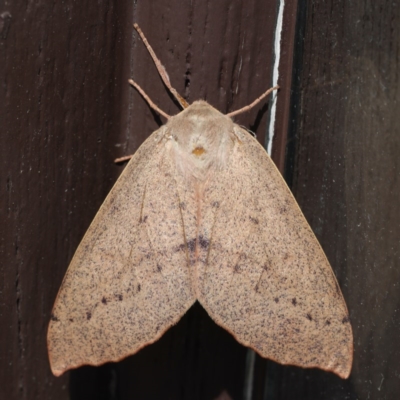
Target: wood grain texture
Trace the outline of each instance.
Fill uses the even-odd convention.
[[[109,1],[98,3],[50,2],[32,2],[17,1],[10,3],[2,2],[0,10],[1,69],[0,108],[1,197],[0,326],[0,399],[68,399],[68,376],[55,381],[48,364],[45,336],[52,303],[64,274],[63,266],[72,255],[81,237],[119,173],[119,169],[112,164],[115,139],[111,134],[119,129],[119,114],[113,112],[121,107],[122,77],[123,63],[116,63],[115,54],[120,54],[124,34],[118,11],[126,7]]]
[[[190,94],[192,100],[205,96],[221,110],[235,109],[251,101],[269,85],[273,32],[276,15],[276,1],[250,1],[187,2],[175,1],[123,1],[82,3],[70,2],[54,3],[46,0],[36,4],[16,0],[2,6],[0,20],[2,62],[0,68],[3,81],[1,108],[1,182],[6,191],[0,191],[2,207],[0,282],[1,323],[0,358],[0,397],[10,399],[116,398],[159,398],[169,392],[172,398],[214,398],[225,388],[233,398],[241,398],[246,350],[215,325],[202,309],[196,306],[159,342],[122,363],[94,369],[88,367],[64,377],[56,379],[52,376],[47,360],[45,336],[52,305],[70,259],[89,224],[122,169],[111,162],[116,156],[132,153],[161,122],[126,84],[128,77],[138,76],[160,106],[176,113],[176,109],[150,66],[147,55],[132,33],[132,24],[135,20],[145,29],[178,89]],[[268,110],[264,106],[237,121],[256,132],[260,141],[264,141]],[[263,390],[265,364],[257,358],[256,383]]]
[[[155,88],[149,94],[165,109],[176,110],[150,68],[144,51],[131,33],[134,19],[145,29],[178,89],[190,92],[192,100],[204,95],[222,111],[234,97],[232,109],[248,103],[269,84],[271,44],[276,1],[182,2],[175,1],[53,2],[28,3],[18,0],[3,5],[0,12],[1,70],[1,155],[1,206],[0,320],[0,397],[10,399],[51,399],[158,398],[168,392],[173,399],[215,398],[226,388],[233,399],[242,397],[245,350],[211,321],[200,307],[195,307],[160,341],[118,364],[95,369],[88,367],[61,378],[53,378],[47,361],[45,335],[52,304],[70,259],[89,224],[121,170],[111,162],[117,156],[132,153],[160,123],[140,97],[131,92],[125,80],[140,73],[146,88]],[[305,21],[297,28],[298,38],[294,47],[296,76],[289,130],[297,141],[298,157],[293,165],[296,196],[326,252],[348,301],[355,332],[355,368],[348,382],[323,372],[278,366],[256,358],[254,399],[300,399],[389,398],[400,393],[397,348],[392,346],[399,338],[398,259],[399,215],[398,198],[399,145],[398,118],[399,78],[399,6],[380,0],[372,2],[320,1],[300,1],[299,10]],[[266,113],[263,108],[243,117],[239,122],[264,137]],[[292,28],[284,26],[284,34]]]
[[[298,59],[295,92],[297,114],[295,130],[296,154],[293,191],[309,222],[320,241],[333,267],[349,307],[355,340],[354,367],[349,380],[345,382],[315,371],[276,370],[269,386],[271,398],[290,399],[381,399],[398,397],[400,393],[398,347],[393,346],[400,336],[400,318],[398,313],[400,298],[399,222],[400,212],[398,199],[400,191],[399,170],[400,132],[398,100],[400,96],[399,70],[400,66],[400,11],[398,4],[381,1],[367,2],[325,1],[301,2],[298,7],[305,19],[295,47],[303,54]]]

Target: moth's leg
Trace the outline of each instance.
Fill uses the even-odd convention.
[[[256,105],[263,99],[273,91],[279,89],[279,86],[275,86],[269,89],[249,105],[246,106],[240,109],[230,113],[226,114],[226,116],[231,117],[235,116],[239,114],[247,111],[254,107]]]
[[[130,155],[126,156],[125,156],[118,158],[117,157],[114,161],[115,164],[130,160],[133,156],[133,154]]]
[[[139,26],[135,22],[134,27],[137,31],[142,39],[142,40],[150,54],[163,81],[166,86],[169,90],[174,96],[179,103],[185,110],[189,105],[185,100],[171,85],[169,77],[164,66],[163,66],[153,50]]]

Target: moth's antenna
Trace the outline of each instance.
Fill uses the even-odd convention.
[[[129,79],[128,82],[134,87],[138,90],[138,91],[148,103],[150,107],[163,116],[167,119],[169,119],[172,117],[163,111],[154,103],[152,101],[149,97],[138,84],[131,79]]]
[[[163,66],[153,50],[139,26],[135,22],[134,27],[139,34],[142,40],[150,54],[163,81],[166,86],[176,99],[182,107],[184,109],[190,106],[186,101],[171,85],[169,77],[164,66]]]
[[[241,113],[245,112],[249,110],[257,104],[264,98],[272,92],[272,91],[277,90],[280,88],[278,85],[269,89],[249,105],[246,106],[240,109],[230,113],[226,114],[226,116],[231,117],[235,116]]]

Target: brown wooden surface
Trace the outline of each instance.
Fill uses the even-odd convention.
[[[316,371],[278,368],[279,377],[270,380],[271,395],[267,399],[396,399],[400,397],[400,352],[398,344],[400,336],[400,222],[400,103],[400,4],[381,0],[372,2],[354,1],[299,1],[300,21],[297,31],[295,65],[296,69],[292,134],[296,144],[293,183],[293,190],[301,207],[325,250],[336,274],[347,302],[354,332],[354,363],[352,373],[348,381],[342,381],[334,376]]]
[[[115,132],[119,130],[122,79],[121,66],[114,54],[120,52],[123,35],[117,7],[111,2],[96,3],[86,2],[1,2],[2,25],[1,30],[1,206],[0,329],[0,399],[68,399],[68,375],[56,380],[49,370],[46,346],[46,333],[50,310],[66,267],[81,237],[119,172],[118,167],[111,165],[114,154]]]
[[[0,2],[1,147],[0,306],[0,399],[206,399],[214,399],[225,389],[234,400],[242,399],[247,351],[213,323],[199,305],[195,307],[158,342],[122,362],[98,368],[84,367],[55,379],[48,366],[45,337],[51,308],[66,268],[84,232],[123,167],[114,165],[112,159],[135,151],[144,139],[163,122],[125,82],[132,76],[164,111],[173,114],[179,110],[167,93],[145,49],[133,31],[132,22],[138,22],[167,69],[174,87],[191,102],[202,97],[224,113],[249,103],[270,85],[273,36],[278,2],[259,0],[178,1],[26,2]],[[285,367],[256,358],[253,399],[393,399],[400,396],[398,339],[400,335],[400,263],[399,256],[400,134],[399,129],[400,5],[393,2],[299,0],[298,28],[294,29],[296,1],[286,1],[284,20],[281,83],[277,120],[280,133],[290,132],[287,174],[299,202],[327,254],[347,300],[355,336],[355,359],[353,373],[347,382],[322,371]],[[263,142],[268,122],[268,107],[263,105],[235,119],[257,133]],[[278,139],[273,155],[281,166],[285,145]],[[294,54],[294,86],[290,96],[292,50]]]
[[[129,77],[134,78],[166,113],[176,114],[179,109],[166,91],[147,52],[131,26],[134,21],[139,23],[168,71],[174,86],[190,102],[203,97],[222,112],[232,111],[249,103],[271,85],[272,48],[277,9],[276,1],[253,0],[249,1],[119,1],[99,2],[1,2],[0,17],[1,62],[1,208],[0,325],[0,399],[214,399],[225,389],[234,400],[242,398],[247,350],[213,323],[198,304],[158,342],[120,363],[97,368],[85,367],[56,378],[51,375],[48,363],[45,338],[52,305],[66,268],[81,238],[104,198],[124,166],[113,164],[113,158],[134,152],[146,137],[163,122],[127,83]],[[260,142],[264,141],[269,116],[266,102],[249,112],[237,117],[236,121],[259,134]],[[262,394],[266,363],[257,359],[255,385]],[[279,84],[290,88],[290,70]],[[289,102],[289,96],[281,96],[279,102]],[[288,118],[281,113],[276,118]]]

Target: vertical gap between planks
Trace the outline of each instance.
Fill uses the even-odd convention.
[[[275,32],[274,55],[274,60],[272,82],[272,86],[276,86],[278,84],[279,74],[279,69],[281,50],[281,41],[283,22],[283,14],[284,10],[285,2],[284,0],[279,0],[279,7]],[[271,111],[269,123],[266,148],[269,155],[272,156],[272,146],[274,135],[276,115],[277,105],[277,91],[272,92],[271,107]]]
[[[244,388],[243,389],[243,400],[252,400],[253,388],[254,378],[255,362],[256,356],[255,358],[255,353],[252,349],[248,348],[247,350],[245,366]]]
[[[272,86],[276,86],[278,84],[279,74],[279,68],[281,52],[281,40],[283,25],[283,16],[285,4],[285,0],[279,0],[279,6],[277,20],[275,29],[274,54],[274,59],[272,81]],[[255,356],[255,352],[251,349],[247,349],[244,390],[244,400],[252,400],[254,378]],[[274,137],[277,106],[277,91],[272,92],[271,105],[271,109],[268,129],[267,130],[267,136],[266,149],[268,154],[272,157],[272,146]]]

